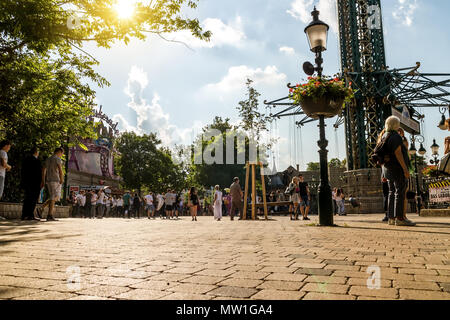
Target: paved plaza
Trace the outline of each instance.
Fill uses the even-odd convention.
[[[290,222],[288,217],[274,217],[269,221],[231,221],[227,218],[218,223],[210,217],[199,217],[198,222],[192,222],[188,216],[178,221],[121,219],[86,220],[78,219],[63,219],[57,222],[40,222],[0,221],[0,299],[68,299],[72,300],[93,299],[195,299],[272,299],[295,300],[338,299],[355,300],[378,299],[450,299],[450,218],[441,218],[408,216],[418,223],[418,227],[394,227],[381,222],[382,215],[355,215],[335,218],[338,228],[324,228],[315,226],[318,220],[316,215],[311,221]],[[379,280],[375,289],[368,288],[369,268],[378,270]]]

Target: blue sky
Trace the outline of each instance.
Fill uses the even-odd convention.
[[[188,44],[191,49],[183,45],[165,41],[153,35],[145,41],[131,41],[128,46],[118,43],[110,49],[98,48],[89,43],[84,48],[102,63],[97,70],[111,82],[111,87],[97,89],[97,99],[105,112],[118,121],[120,130],[133,130],[139,133],[157,132],[166,144],[189,143],[205,124],[209,124],[215,116],[228,117],[237,122],[236,104],[245,98],[245,78],[249,77],[256,81],[254,86],[261,94],[261,110],[265,110],[262,100],[270,100],[286,96],[288,92],[285,84],[301,82],[305,77],[300,68],[304,61],[313,60],[303,29],[310,18],[309,14],[314,4],[318,5],[322,19],[331,25],[328,49],[324,55],[324,73],[331,75],[340,71],[334,0],[202,0],[194,14],[206,28],[214,32],[211,43],[200,43],[184,33],[166,35],[168,39],[180,40]],[[414,66],[417,60],[422,62],[421,72],[450,72],[450,63],[448,57],[450,42],[448,37],[450,4],[449,0],[383,0],[382,4],[386,51],[388,65],[393,68]],[[279,170],[298,163],[304,168],[307,162],[318,162],[318,130],[315,123],[307,125],[302,130],[294,129],[294,118],[286,118],[279,121],[270,134],[279,136],[276,161]],[[436,128],[441,116],[436,109],[425,110],[425,146],[428,150],[434,137],[441,146],[447,133]],[[336,133],[330,120],[327,129],[327,137],[329,141],[329,158],[345,156],[344,132],[342,127]]]

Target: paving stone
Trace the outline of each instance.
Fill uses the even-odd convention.
[[[152,290],[142,289],[135,289],[124,293],[113,296],[113,298],[117,299],[136,300],[153,300],[161,298],[171,293],[169,292]]]
[[[129,285],[130,288],[139,289],[145,289],[149,290],[162,291],[170,288],[180,284],[179,282],[157,281],[159,280],[148,280],[146,281],[145,281]]]
[[[368,278],[349,278],[347,284],[353,286],[367,286],[367,282]],[[392,280],[380,279],[380,286],[386,288],[392,288]]]
[[[302,286],[301,291],[310,292],[328,293],[339,294],[345,294],[348,292],[349,286],[347,285],[336,284],[318,283],[307,283],[303,288]]]
[[[190,277],[190,275],[184,274],[176,274],[163,273],[153,276],[147,279],[149,280],[160,281],[175,282],[180,281],[182,280]]]
[[[109,298],[140,299],[145,293],[166,291],[167,295],[161,298],[186,299],[190,298],[207,299],[226,298],[249,299],[266,290],[305,292],[304,298],[323,299],[333,297],[333,293],[327,295],[317,292],[303,290],[326,285],[340,292],[347,286],[351,287],[349,293],[334,298],[367,299],[391,299],[392,290],[405,290],[404,294],[418,297],[431,295],[423,292],[447,293],[450,280],[450,260],[448,218],[411,216],[419,225],[411,232],[400,232],[406,230],[373,223],[381,219],[381,215],[351,215],[337,219],[338,224],[346,224],[351,228],[338,228],[324,235],[323,229],[290,222],[288,217],[278,217],[275,223],[231,222],[227,220],[220,224],[211,223],[211,217],[199,217],[198,224],[193,225],[188,217],[184,217],[175,224],[164,221],[109,219],[98,220],[62,219],[56,224],[35,224],[29,236],[15,236],[14,232],[22,228],[9,221],[0,221],[0,228],[7,226],[11,233],[0,233],[3,244],[0,256],[0,288],[5,288],[0,299],[7,299],[11,293],[38,297],[45,293],[49,299],[100,299]],[[381,296],[367,290],[368,268],[374,265],[381,268]],[[66,281],[71,274],[67,267],[81,266],[81,291],[68,290]],[[195,292],[198,286],[213,286],[212,291],[221,294],[203,293],[173,292],[172,288],[184,289],[187,284]],[[192,246],[180,245],[187,242],[196,244]],[[399,295],[394,299],[404,299]]]
[[[209,295],[203,294],[197,294],[181,292],[176,292],[165,296],[157,300],[210,300],[214,297]]]
[[[263,280],[268,280],[287,281],[294,281],[301,282],[307,278],[307,275],[303,274],[297,274],[279,273],[272,273]]]
[[[305,285],[305,283],[303,282],[283,281],[265,281],[256,288],[258,289],[269,289],[273,290],[290,291],[297,291]]]
[[[393,281],[393,287],[395,288],[408,289],[425,290],[429,290],[440,291],[440,288],[437,283],[423,281],[425,282],[419,281]]]
[[[331,276],[333,272],[333,270],[318,269],[304,268],[300,268],[294,273],[297,274],[305,274],[310,275],[327,276]]]
[[[30,288],[11,287],[7,286],[0,286],[0,298],[3,299],[9,299],[22,297],[28,295],[37,293],[42,292],[42,290]]]
[[[292,291],[287,291],[275,290],[265,289],[260,291],[256,294],[251,297],[252,299],[261,300],[300,300],[305,294],[304,292]]]
[[[247,288],[255,288],[264,281],[261,280],[247,279],[234,278],[230,278],[218,283],[217,284],[217,285],[222,286],[236,287]]]
[[[229,286],[222,286],[209,292],[207,293],[210,295],[217,296],[221,296],[239,298],[248,298],[258,292],[256,289],[250,288],[233,287]]]
[[[214,285],[226,279],[222,277],[202,276],[194,276],[181,280],[181,282],[190,283],[205,284]]]
[[[258,280],[263,279],[269,275],[271,273],[265,272],[251,272],[243,271],[239,271],[237,272],[232,274],[231,276],[232,278],[249,279]]]
[[[450,293],[447,292],[431,291],[413,290],[407,289],[400,289],[400,299],[413,300],[450,300]]]
[[[184,283],[170,288],[167,290],[174,292],[180,292],[198,294],[203,294],[217,288],[217,286],[211,285],[200,284],[188,283]]]
[[[303,298],[302,300],[356,300],[355,296],[348,295],[344,295],[328,293],[327,293],[308,292]]]
[[[84,295],[80,295],[73,297],[66,300],[115,300],[113,299],[102,297],[94,296]]]
[[[14,299],[21,300],[66,300],[75,297],[76,295],[72,293],[65,293],[54,291],[40,291],[38,292],[19,297],[14,298]]]
[[[76,293],[83,295],[99,296],[104,297],[112,297],[131,290],[130,288],[125,287],[111,286],[105,285],[101,285],[79,291]]]
[[[440,287],[446,292],[450,292],[450,283],[440,283]]]
[[[350,295],[361,296],[369,296],[380,297],[388,299],[394,299],[398,298],[398,290],[393,288],[370,289],[366,286],[351,286],[349,293]]]
[[[196,275],[213,276],[221,277],[225,277],[230,276],[230,275],[235,273],[237,271],[233,270],[220,270],[210,269],[206,269],[196,273]]]

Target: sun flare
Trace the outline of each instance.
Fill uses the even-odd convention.
[[[118,15],[119,19],[129,19],[134,15],[135,7],[135,1],[131,0],[117,0],[116,4],[113,6]]]

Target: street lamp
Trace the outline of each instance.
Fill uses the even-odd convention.
[[[320,140],[318,141],[320,160],[320,183],[318,189],[318,202],[319,224],[323,226],[333,226],[334,224],[332,197],[331,188],[329,184],[327,155],[328,153],[327,147],[328,143],[325,136],[325,115],[318,113],[320,133]],[[322,56],[322,52],[326,50],[329,26],[325,23],[319,20],[319,12],[315,7],[311,14],[312,14],[313,20],[305,29],[311,51],[315,53],[316,57],[316,68],[311,63],[307,62],[303,66],[306,74],[311,75],[316,71],[319,77],[322,77],[322,65],[323,61]]]
[[[322,56],[322,52],[327,50],[327,43],[329,27],[328,25],[319,19],[319,12],[315,6],[312,12],[313,20],[304,30],[307,36],[310,50],[316,54],[316,59],[315,61],[317,66],[315,68],[310,62],[305,62],[303,68],[306,74],[311,75],[316,71],[318,72],[318,76],[321,77],[323,69],[322,66],[323,61]]]
[[[420,216],[421,204],[421,194],[419,182],[419,177],[417,163],[417,153],[422,157],[426,154],[426,150],[423,145],[424,140],[423,136],[418,136],[412,135],[411,138],[411,146],[409,150],[409,155],[414,156],[415,166],[416,188],[416,198],[417,212]],[[416,149],[415,144],[416,141],[420,143],[420,147],[418,152]]]
[[[440,161],[438,158],[439,156],[439,148],[441,148],[437,144],[435,139],[433,139],[433,145],[431,147],[432,152],[433,160],[430,160],[430,163],[434,165],[438,166],[438,165]]]

